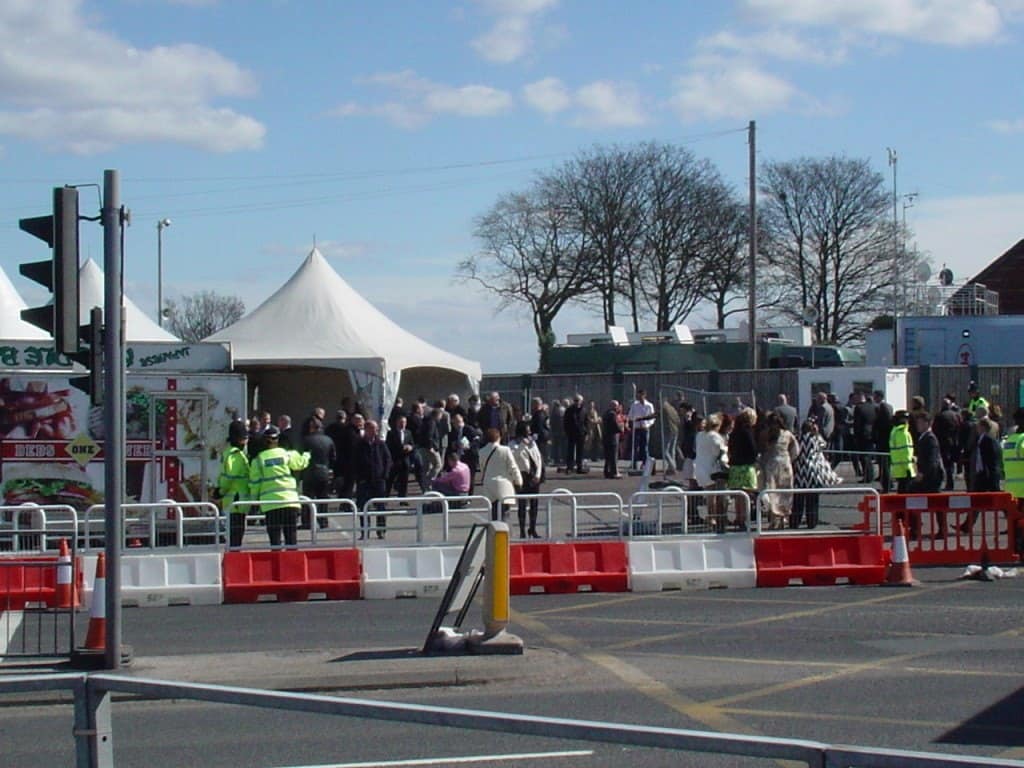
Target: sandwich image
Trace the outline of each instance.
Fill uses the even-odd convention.
[[[91,481],[84,469],[73,463],[42,462],[38,463],[17,463],[5,462],[2,472],[3,505],[18,505],[30,502],[41,505],[52,504],[70,505],[81,512],[93,504],[102,503],[103,497],[93,486]]]

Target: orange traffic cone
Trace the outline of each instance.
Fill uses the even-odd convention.
[[[98,552],[90,613],[90,619],[84,649],[104,651],[106,644],[106,621],[105,588],[106,575],[105,552]]]
[[[56,569],[56,609],[67,609],[75,607],[77,603],[77,592],[74,587],[73,582],[74,567],[66,539],[61,539]]]
[[[911,570],[904,526],[902,520],[896,520],[895,529],[892,541],[892,557],[884,586],[914,586],[915,582]]]

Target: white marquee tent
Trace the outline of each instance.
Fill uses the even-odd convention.
[[[365,299],[337,273],[314,247],[301,266],[277,292],[238,322],[208,337],[205,341],[231,343],[235,369],[247,374],[254,409],[291,414],[300,420],[317,405],[332,409],[345,395],[356,397],[366,413],[383,419],[399,393],[436,399],[453,392],[463,396],[476,391],[481,377],[481,365],[431,345],[394,323]]]
[[[21,319],[20,311],[28,306],[18,293],[4,271],[0,267],[0,339],[11,340],[35,340],[50,339],[49,335],[41,329]]]
[[[135,303],[125,296],[124,301],[125,340],[135,342],[177,341],[177,337],[164,329],[146,315]],[[104,274],[98,264],[90,258],[79,269],[79,288],[80,316],[82,325],[88,323],[90,310],[94,306],[104,307]]]

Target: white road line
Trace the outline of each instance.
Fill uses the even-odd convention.
[[[6,656],[10,641],[17,633],[20,627],[23,616],[23,611],[0,611],[0,658]]]
[[[594,755],[592,750],[576,750],[570,751],[468,756],[402,760],[328,764],[301,766],[289,766],[281,768],[400,768],[410,766],[423,766],[446,765],[538,759],[576,757],[586,757]]]

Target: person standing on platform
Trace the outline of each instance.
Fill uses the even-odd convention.
[[[481,484],[484,494],[492,503],[492,520],[503,520],[506,514],[506,507],[514,503],[515,488],[522,486],[523,479],[511,449],[501,444],[501,432],[497,427],[491,427],[485,433],[486,444],[480,451],[479,460],[481,464]]]
[[[365,508],[370,499],[387,496],[387,481],[391,471],[391,455],[384,441],[380,439],[377,422],[367,419],[363,438],[357,447],[355,456],[356,504],[361,516],[361,532],[359,538],[363,539],[369,537],[369,513]],[[376,515],[376,535],[379,540],[385,537],[386,515]]]
[[[633,437],[631,463],[632,469],[637,469],[638,463],[642,468],[648,458],[649,432],[654,423],[655,417],[655,412],[653,404],[647,401],[645,389],[637,389],[637,398],[630,406],[628,417],[632,430]]]
[[[229,447],[223,454],[217,489],[222,505],[222,509],[228,513],[229,521],[229,547],[234,548],[241,546],[245,531],[248,509],[247,505],[231,506],[235,501],[243,501],[247,498],[249,490],[249,461],[247,453],[249,434],[245,425],[239,421],[233,421],[228,428]]]
[[[909,413],[903,409],[894,413],[889,439],[890,472],[892,480],[896,481],[897,493],[905,493],[909,491],[911,481],[916,475],[913,441],[908,421]]]
[[[408,496],[408,483],[411,466],[411,458],[415,450],[415,443],[411,432],[407,427],[407,418],[403,415],[399,415],[386,437],[386,443],[391,456],[391,471],[388,478],[385,495],[390,496],[393,488],[400,499]]]
[[[563,422],[566,445],[566,459],[565,474],[571,474],[575,464],[575,471],[580,474],[584,474],[584,452],[586,433],[586,422],[584,404],[584,398],[582,394],[576,394],[571,405],[564,411]]]
[[[618,471],[619,442],[622,425],[619,418],[621,407],[618,401],[612,399],[602,418],[602,443],[604,458],[604,477],[608,479],[619,479],[621,476]]]
[[[260,511],[266,514],[266,526],[271,546],[280,546],[283,537],[286,546],[295,546],[297,542],[297,519],[300,509],[296,479],[293,473],[303,470],[309,465],[309,454],[286,449],[279,446],[280,430],[272,425],[265,429],[263,436],[267,445],[250,464],[249,481],[249,495],[252,500],[269,503],[260,505]]]
[[[309,465],[303,476],[303,494],[311,499],[320,500],[328,498],[333,478],[332,469],[336,462],[336,451],[334,443],[324,432],[321,420],[315,416],[309,416],[303,426],[303,447],[310,455]],[[302,527],[310,530],[313,504],[305,504],[302,513]],[[328,518],[317,518],[318,529],[328,528]]]
[[[875,452],[885,452],[889,449],[893,415],[893,408],[885,399],[884,391],[875,390],[872,397],[876,410],[875,422],[873,429]],[[891,486],[891,475],[889,457],[886,455],[879,457],[879,477],[882,493],[889,493]]]

